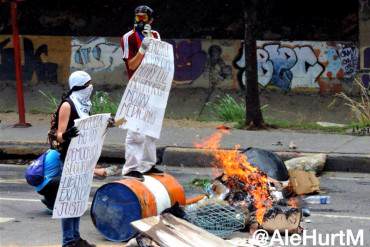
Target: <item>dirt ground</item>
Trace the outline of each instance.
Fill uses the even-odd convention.
[[[323,122],[344,123],[349,123],[353,120],[349,108],[345,106],[343,100],[331,95],[284,93],[277,91],[271,91],[263,90],[260,95],[261,106],[266,106],[263,115],[268,118],[283,120],[299,123],[323,121]],[[241,102],[245,101],[242,92],[235,90],[215,90],[211,95],[208,89],[202,88],[173,88],[170,93],[169,99],[166,110],[166,118],[165,125],[170,126],[214,126],[220,123],[208,122],[209,121],[217,121],[216,115],[211,106],[215,102],[226,94],[230,94]],[[24,90],[26,113],[35,113],[27,116],[33,120],[29,122],[45,121],[48,122],[49,116],[42,113],[51,112],[53,108],[45,97],[40,92],[40,90],[44,92],[52,95],[59,101],[61,95],[64,89],[57,84],[49,85],[40,84],[30,87],[25,86]],[[1,116],[1,119],[5,120],[12,117],[17,110],[16,93],[14,85],[1,86],[0,91],[0,112],[10,113]],[[110,91],[109,94],[113,101],[118,103],[123,93],[123,88]],[[206,97],[210,94],[209,101],[210,102],[206,102]],[[206,120],[207,122],[194,121],[199,119]]]
[[[169,119],[165,118],[164,121],[164,127],[181,127],[204,128],[214,128],[224,123],[223,122],[213,121],[198,121],[187,119]],[[26,122],[33,125],[44,124],[50,124],[50,114],[44,113],[36,113],[38,114],[26,113]],[[18,113],[12,112],[8,113],[0,112],[0,123],[6,126],[14,125],[19,122],[19,117]]]

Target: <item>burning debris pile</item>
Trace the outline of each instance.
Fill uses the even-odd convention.
[[[240,152],[238,145],[232,150],[219,150],[220,139],[229,131],[225,129],[219,129],[215,134],[195,146],[201,148],[213,155],[214,179],[210,182],[202,181],[202,185],[206,191],[206,195],[200,195],[186,200],[186,206],[176,204],[162,212],[160,216],[152,217],[130,223],[143,234],[153,240],[162,247],[179,246],[185,243],[189,246],[257,246],[244,232],[254,233],[260,228],[272,233],[277,230],[283,233],[300,233],[302,229],[300,226],[302,215],[309,216],[309,210],[301,207],[300,195],[317,192],[319,188],[319,183],[315,173],[322,169],[326,157],[320,154],[310,157],[299,157],[292,159],[289,165],[289,171],[282,160],[274,153],[253,147]],[[318,196],[312,196],[304,199],[305,202],[317,203],[317,199],[331,199]],[[242,237],[232,236],[235,231],[241,231]],[[325,200],[322,204],[329,203]],[[152,245],[138,245],[142,246],[152,246]]]
[[[201,143],[196,144],[197,148],[207,149],[210,154],[214,156],[214,165],[216,177],[209,186],[207,190],[207,197],[197,203],[200,209],[206,200],[222,201],[244,213],[244,229],[248,230],[252,232],[260,228],[270,231],[278,230],[285,231],[296,232],[300,230],[301,210],[299,207],[299,199],[290,196],[294,195],[289,186],[289,177],[288,172],[285,166],[284,167],[286,175],[282,175],[287,181],[280,181],[275,178],[271,177],[271,169],[265,169],[269,174],[251,163],[245,153],[239,151],[239,146],[236,146],[234,150],[220,150],[219,146],[222,136],[229,131],[221,129]]]

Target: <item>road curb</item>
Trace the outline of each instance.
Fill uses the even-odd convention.
[[[161,147],[157,149],[158,160],[160,164],[165,164],[171,166],[198,167],[211,167],[214,159],[209,150],[184,147]],[[355,172],[370,173],[370,155],[357,154],[327,153],[327,160],[324,169],[326,171]],[[47,143],[41,142],[0,142],[0,160],[22,159],[26,160],[35,158],[48,148]],[[124,162],[124,144],[108,144],[103,146],[102,154],[100,158],[100,162],[117,163],[120,167]],[[284,160],[308,155],[313,153],[294,151],[284,151],[275,153]]]

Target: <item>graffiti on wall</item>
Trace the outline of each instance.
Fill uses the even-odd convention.
[[[48,44],[43,44],[35,48],[33,43],[31,39],[25,37],[22,39],[23,43],[23,55],[22,59],[24,62],[22,65],[22,70],[23,80],[27,81],[31,81],[34,73],[38,82],[58,82],[58,64],[51,62],[43,62],[43,56],[48,56]],[[6,38],[0,42],[0,80],[15,80],[15,68],[14,49],[11,45],[11,38]]]
[[[71,70],[75,70],[84,69],[91,72],[113,71],[117,66],[121,66],[122,62],[122,52],[119,44],[117,43],[109,42],[106,38],[100,37],[95,37],[90,39],[85,42],[80,40],[77,38],[72,38],[71,66]]]
[[[365,69],[370,69],[370,47],[366,47],[363,52],[364,66]]]
[[[362,82],[363,82],[365,86],[369,88],[370,84],[370,47],[365,47],[363,51],[363,68],[365,72],[365,73],[362,74]]]
[[[343,83],[350,83],[352,78],[358,71],[358,60],[359,54],[357,46],[350,42],[272,41],[257,41],[257,57],[258,81],[261,86],[274,86],[283,90],[287,91],[297,88],[311,88],[318,89],[323,92],[337,92],[342,90]],[[71,70],[82,69],[94,73],[94,77],[103,84],[113,86],[122,85],[122,80],[127,81],[125,76],[123,62],[121,58],[122,53],[119,43],[119,38],[97,37],[78,37],[27,36],[22,38],[22,70],[25,81],[65,82]],[[167,41],[174,46],[175,64],[174,87],[230,88],[236,88],[239,82],[240,88],[245,89],[245,55],[240,40],[189,40],[180,39]],[[13,47],[12,46],[10,36],[0,36],[0,80],[15,80]],[[370,47],[363,47],[361,51],[362,64],[365,73],[361,74],[365,84],[369,83],[370,61]]]
[[[349,78],[354,76],[358,67],[358,50],[352,43],[340,43],[330,46],[325,42],[279,42],[257,41],[257,57],[258,81],[261,86],[273,85],[285,91],[288,91],[293,88],[320,88],[320,78],[326,78],[330,80]],[[245,59],[243,42],[239,53],[234,62],[235,67],[238,69],[238,78],[241,88],[245,88],[246,83],[245,70]]]
[[[207,57],[206,52],[202,50],[202,45],[201,40],[181,40],[177,41],[173,40],[169,40],[168,42],[173,45],[174,49],[175,71],[174,77],[174,81],[176,84],[183,85],[191,84],[195,80],[203,73],[206,65]]]
[[[214,88],[217,87],[218,83],[227,79],[230,79],[232,75],[232,66],[227,64],[222,57],[223,50],[221,46],[213,44],[209,47],[208,52],[206,70],[208,72],[209,86],[210,88]]]

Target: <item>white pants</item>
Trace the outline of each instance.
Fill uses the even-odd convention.
[[[156,163],[156,145],[155,143],[156,139],[152,137],[136,132],[128,130],[125,142],[125,157],[126,161],[123,167],[122,171],[122,175],[124,175],[131,171],[138,171],[143,173],[151,169]]]

